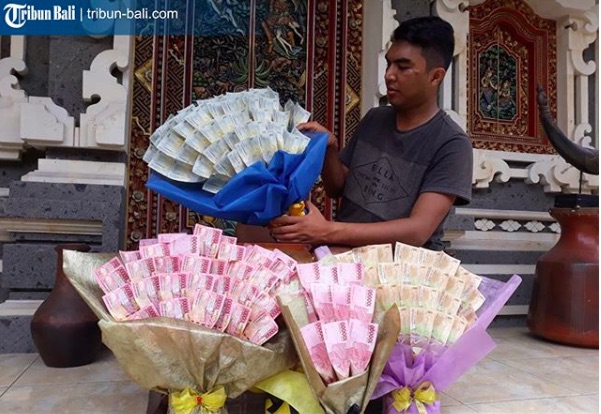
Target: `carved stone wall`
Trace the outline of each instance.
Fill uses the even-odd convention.
[[[127,72],[129,61],[130,36],[116,36],[111,38],[112,49],[106,49],[106,41],[83,41],[79,37],[71,38],[61,37],[35,38],[28,50],[28,38],[21,36],[11,36],[0,58],[0,121],[4,127],[3,133],[0,137],[0,160],[18,160],[23,150],[30,146],[42,149],[49,147],[92,148],[122,151],[126,149],[125,132],[127,128],[126,115],[128,104],[129,78]],[[114,70],[119,71],[122,75],[116,78]],[[32,65],[33,72],[29,72],[28,62]]]
[[[56,260],[53,247],[58,243],[77,242],[89,244],[97,251],[116,251],[123,245],[124,217],[127,119],[126,115],[129,99],[128,61],[130,37],[110,37],[98,40],[84,37],[1,37],[0,72],[0,122],[3,126],[0,140],[0,353],[35,352],[29,333],[30,316],[48,294],[54,282]]]
[[[593,0],[567,4],[559,0],[515,0],[511,4],[520,3],[542,18],[555,21],[557,25],[556,73],[548,75],[557,79],[557,117],[559,125],[571,139],[583,145],[594,144],[590,135],[593,119],[589,112],[589,84],[598,84],[598,76],[596,72],[596,61],[584,61],[584,52],[597,37],[598,29],[598,12]],[[474,165],[474,183],[477,188],[485,188],[493,181],[506,182],[510,179],[522,179],[529,184],[542,185],[545,191],[553,193],[560,192],[572,193],[581,190],[586,193],[598,193],[598,177],[584,174],[581,188],[579,171],[567,164],[558,155],[526,154],[516,151],[520,148],[494,148],[499,150],[475,150]],[[441,99],[443,107],[468,131],[468,111],[467,104],[471,91],[468,87],[475,78],[469,79],[468,66],[470,59],[467,46],[470,30],[470,9],[500,3],[493,0],[435,0],[432,11],[453,24],[456,32],[456,45],[454,61],[444,84]],[[538,117],[535,106],[529,104],[529,122],[536,122]],[[528,101],[533,102],[532,91],[522,91]]]

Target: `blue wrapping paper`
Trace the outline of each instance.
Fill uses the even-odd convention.
[[[303,154],[289,154],[278,150],[267,167],[263,162],[255,163],[232,178],[217,195],[202,190],[202,183],[186,183],[175,181],[152,171],[146,184],[148,188],[167,198],[201,214],[252,225],[266,225],[273,219],[285,213],[292,204],[299,201],[307,200],[311,189],[321,172],[325,155],[328,133],[316,132],[318,133],[306,133],[311,139]]]

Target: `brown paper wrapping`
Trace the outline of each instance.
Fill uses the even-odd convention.
[[[103,341],[111,350],[128,375],[142,387],[164,392],[181,390],[189,386],[205,393],[217,385],[223,385],[229,398],[235,398],[258,382],[293,366],[298,360],[288,331],[281,331],[267,343],[262,346],[225,334],[207,329],[187,321],[165,318],[120,322],[116,322],[107,311],[102,300],[103,293],[97,285],[92,270],[109,260],[115,254],[85,253],[65,250],[63,265],[65,274],[85,301],[99,318]]]
[[[378,337],[370,365],[367,371],[360,375],[330,384],[326,386],[311,361],[310,355],[301,334],[300,330],[306,323],[306,313],[304,301],[301,297],[286,300],[286,302],[281,304],[282,314],[289,329],[305,373],[313,392],[328,414],[345,414],[354,403],[361,408],[362,414],[367,406],[398,336],[400,325],[399,313],[395,304],[385,315],[382,322],[379,326]]]

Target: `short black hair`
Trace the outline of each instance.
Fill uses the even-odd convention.
[[[428,68],[438,67],[442,67],[447,70],[452,60],[454,51],[454,31],[452,26],[446,21],[436,16],[428,16],[414,18],[403,22],[393,31],[392,42],[405,41],[413,45],[421,47]]]

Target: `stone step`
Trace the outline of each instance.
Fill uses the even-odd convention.
[[[8,300],[0,304],[0,354],[13,353],[30,353],[37,352],[32,340],[30,330],[30,325],[33,314],[38,308],[42,302],[41,300]]]
[[[16,181],[10,182],[10,194],[11,198],[33,198],[37,200],[83,201],[95,203],[96,202],[110,202],[114,204],[122,201],[116,199],[122,191],[122,186],[100,185],[74,184],[51,183]]]

